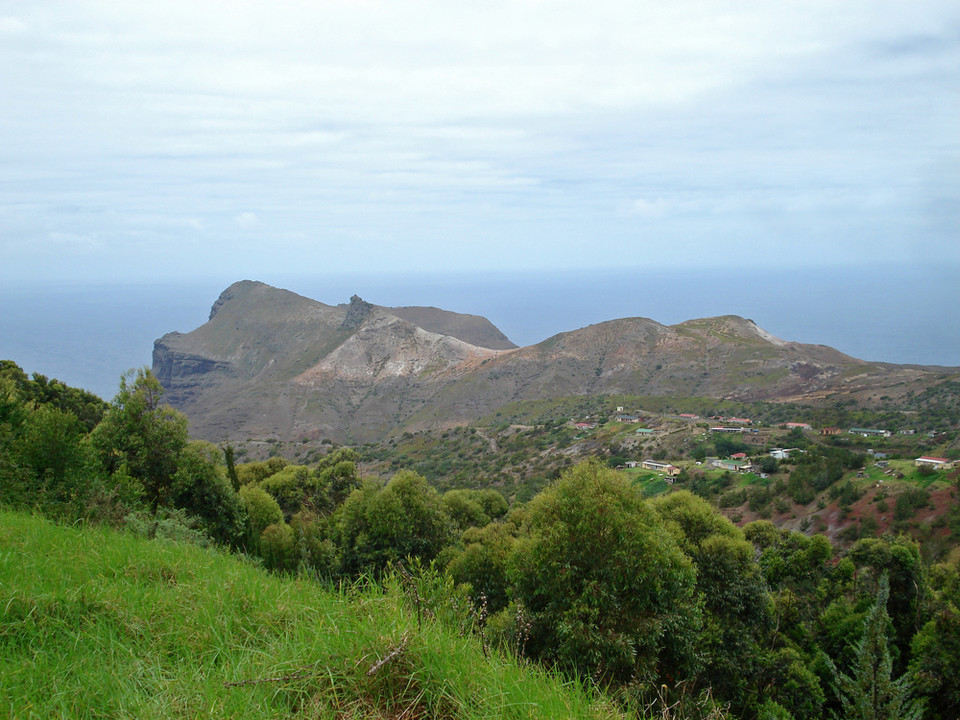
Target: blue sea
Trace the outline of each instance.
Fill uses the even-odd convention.
[[[150,365],[153,341],[170,331],[188,332],[205,322],[215,298],[235,279],[256,279],[329,304],[346,303],[354,293],[373,303],[386,306],[425,305],[487,317],[518,345],[534,344],[555,334],[615,318],[643,316],[668,325],[695,318],[734,314],[752,319],[764,329],[785,340],[829,345],[862,360],[960,367],[960,288],[955,267],[866,266],[859,268],[689,271],[650,269],[547,273],[381,275],[327,274],[194,280],[190,282],[0,288],[0,359],[12,359],[29,373],[38,372],[90,390],[108,399],[115,394],[120,376],[126,369]]]

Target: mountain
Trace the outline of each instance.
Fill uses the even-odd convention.
[[[668,327],[647,318],[617,319],[556,335],[536,345],[518,348],[485,318],[424,307],[389,308],[370,304],[355,296],[346,304],[331,306],[259,282],[242,281],[228,287],[213,305],[208,322],[190,333],[169,333],[155,342],[153,370],[167,391],[167,400],[190,417],[194,435],[214,441],[280,438],[329,438],[338,442],[362,442],[379,439],[402,428],[451,425],[475,420],[513,401],[580,395],[623,394],[648,395],[696,395],[754,400],[815,400],[839,394],[857,401],[922,389],[958,371],[954,369],[867,363],[825,346],[779,340],[747,319],[731,316],[693,320]]]

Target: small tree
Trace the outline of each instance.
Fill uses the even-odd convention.
[[[919,701],[909,699],[912,690],[911,679],[907,673],[896,680],[891,679],[892,663],[886,634],[890,619],[886,609],[889,592],[889,579],[884,573],[880,578],[877,601],[866,618],[862,637],[856,648],[856,658],[851,676],[838,672],[838,693],[842,704],[844,720],[918,720],[921,716],[923,708]]]
[[[513,583],[515,596],[531,614],[532,626],[529,649],[534,655],[580,674],[591,675],[609,683],[672,677],[691,671],[696,663],[694,650],[700,615],[694,592],[695,571],[693,565],[681,551],[672,534],[635,488],[595,459],[576,465],[532,501],[524,528],[528,533],[518,541],[509,562],[509,575]]]
[[[129,372],[121,377],[120,388],[104,418],[92,433],[92,443],[106,472],[112,474],[122,468],[135,480],[142,485],[144,495],[153,513],[166,502],[178,464],[180,454],[188,442],[187,421],[186,416],[161,403],[163,387],[147,368]]]

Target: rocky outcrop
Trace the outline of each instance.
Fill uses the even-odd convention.
[[[773,336],[748,319],[727,315],[666,326],[644,317],[614,320],[559,334],[533,346],[517,348],[485,318],[430,308],[390,308],[373,305],[354,295],[349,304],[330,306],[258,282],[242,281],[227,288],[215,302],[207,323],[188,334],[169,333],[155,343],[153,370],[168,391],[167,399],[189,416],[195,436],[219,442],[225,438],[323,436],[342,442],[373,441],[410,423],[421,425],[471,422],[513,401],[579,395],[698,395],[749,400],[821,398],[837,393],[849,396],[885,387],[917,385],[944,377],[944,369],[869,364],[824,346],[792,343]]]
[[[341,330],[350,330],[358,328],[369,315],[372,311],[374,306],[364,301],[359,296],[355,295],[351,297],[351,299],[346,311],[346,315],[340,327]]]

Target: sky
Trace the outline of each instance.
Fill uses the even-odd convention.
[[[165,281],[212,277],[265,279],[281,273],[361,273],[539,271],[616,268],[767,268],[930,263],[960,267],[960,5],[954,0],[671,0],[489,0],[484,3],[416,0],[169,0],[159,1],[0,0],[0,284],[39,286],[64,283]]]

